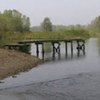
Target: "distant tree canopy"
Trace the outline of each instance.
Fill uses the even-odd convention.
[[[9,32],[7,31],[16,32],[23,32],[31,30],[30,29],[30,21],[29,17],[25,17],[27,16],[21,14],[21,13],[16,10],[6,10],[2,13],[0,13],[0,31]]]
[[[92,21],[91,22],[88,26],[88,28],[90,31],[91,32],[95,34],[93,35],[97,35],[100,34],[100,16],[97,17]]]
[[[48,17],[44,18],[44,19],[41,25],[43,31],[48,32],[52,31],[52,24],[49,18]]]

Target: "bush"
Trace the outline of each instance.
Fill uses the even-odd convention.
[[[30,45],[24,45],[20,47],[20,51],[26,53],[30,54],[29,53],[30,49]]]

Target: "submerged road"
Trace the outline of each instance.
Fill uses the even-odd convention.
[[[36,83],[24,86],[7,89],[2,89],[4,90],[0,91],[0,100],[99,100],[100,98],[100,72],[95,72],[97,73],[82,73],[75,75],[62,79],[60,79],[52,81]]]

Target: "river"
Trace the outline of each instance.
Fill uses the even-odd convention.
[[[87,40],[86,45],[86,53],[84,56],[81,52],[80,56],[77,56],[77,52],[75,48],[74,50],[74,54],[72,58],[71,54],[69,49],[69,54],[67,58],[65,57],[64,46],[62,45],[61,53],[61,57],[59,60],[57,56],[55,60],[52,60],[51,52],[45,55],[46,61],[42,64],[37,67],[36,67],[29,71],[24,73],[20,73],[20,75],[16,75],[16,78],[11,77],[4,79],[0,85],[0,100],[99,100],[100,98],[100,74],[100,44],[99,39],[94,38],[90,38],[92,39]],[[33,55],[34,54],[33,45],[31,51]]]

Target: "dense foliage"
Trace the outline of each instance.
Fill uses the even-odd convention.
[[[6,10],[2,13],[0,13],[0,33],[3,32],[25,32],[30,30],[30,22],[29,17],[25,17],[27,16],[21,14],[21,13],[16,10]]]

